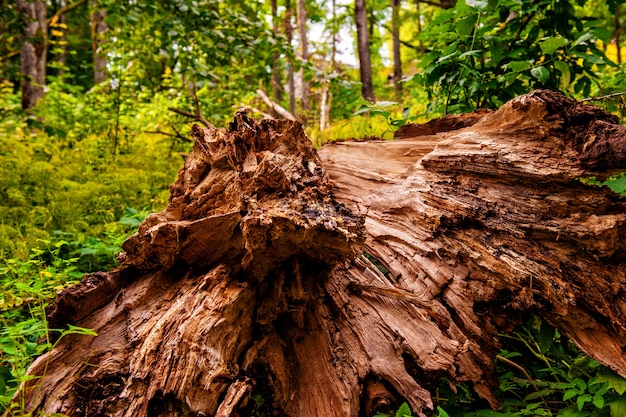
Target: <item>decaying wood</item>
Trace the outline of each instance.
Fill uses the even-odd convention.
[[[442,377],[467,382],[496,409],[499,405],[494,395],[494,358],[498,351],[498,331],[509,330],[530,312],[541,315],[590,355],[626,377],[626,285],[625,246],[626,200],[604,189],[583,184],[576,178],[626,170],[626,131],[612,116],[549,91],[537,91],[516,99],[460,129],[422,135],[390,141],[340,142],[315,151],[297,122],[273,120],[253,121],[240,112],[228,130],[194,128],[195,146],[171,191],[168,208],[150,216],[124,245],[119,271],[89,275],[82,283],[62,293],[50,311],[51,326],[60,327],[68,323],[95,329],[100,336],[70,336],[31,366],[30,375],[45,375],[25,388],[27,409],[79,416],[248,416],[254,392],[270,399],[278,416],[369,416],[379,407],[393,407],[405,399],[418,415],[433,407],[431,395]]]

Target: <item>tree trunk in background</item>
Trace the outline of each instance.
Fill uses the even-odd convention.
[[[44,1],[40,0],[16,0],[16,8],[21,15],[24,23],[23,41],[20,53],[20,71],[22,79],[21,84],[22,108],[26,110],[34,107],[37,101],[43,98],[44,94],[44,89],[46,69],[47,38],[46,11],[46,5]]]
[[[400,20],[399,15],[401,3],[401,0],[391,0],[392,4],[392,38],[393,60],[393,76],[395,96],[397,101],[401,101],[402,87],[402,64],[400,48]]]
[[[273,54],[273,64],[271,70],[271,81],[273,93],[273,97],[276,102],[282,102],[282,91],[281,68],[279,64],[280,60],[279,61],[280,56],[278,52],[274,51]],[[275,35],[279,35],[279,26],[277,4],[277,0],[271,0],[271,5],[272,27]]]
[[[303,63],[307,63],[309,59],[308,44],[308,35],[307,31],[308,17],[306,9],[306,0],[297,0],[297,19],[300,42],[301,59]],[[307,114],[310,108],[310,85],[306,78],[306,72],[303,68],[300,72],[301,80],[301,98],[302,112],[301,116],[303,120],[304,124],[306,124]]]
[[[617,1],[614,5],[615,9],[615,13],[614,20],[615,24],[614,39],[616,45],[617,51],[616,49],[617,55],[617,61],[618,65],[622,65],[621,46],[621,35],[620,12],[620,5]]]
[[[417,25],[417,35],[419,36],[422,32],[421,9],[420,5],[421,1],[420,0],[416,0],[415,5],[416,5]],[[420,40],[422,39],[418,40],[419,48],[422,57],[425,53],[425,49],[422,40]]]
[[[374,102],[375,98],[374,94],[371,64],[369,37],[367,22],[367,12],[365,0],[355,0],[355,19],[357,31],[357,45],[360,68],[360,75],[362,86],[362,95],[365,100]]]
[[[106,15],[106,10],[100,9],[92,12],[91,20],[92,32],[92,44],[93,58],[94,80],[94,85],[97,85],[103,82],[107,79],[107,71],[106,67],[107,63],[106,55],[101,48],[104,41],[103,34],[108,29],[105,21]]]
[[[322,86],[320,106],[320,132],[327,128],[330,124],[329,118],[330,110],[330,97],[329,84],[325,82]]]
[[[289,110],[292,115],[296,115],[295,96],[295,83],[294,64],[290,59],[288,67],[288,77],[289,99]],[[286,0],[285,5],[286,11],[285,9],[284,28],[286,37],[289,45],[291,45],[293,40],[293,35],[292,16],[293,14],[291,0]]]
[[[86,276],[80,284],[63,291],[49,310],[50,328],[64,328],[68,324],[94,329],[100,336],[69,335],[32,365],[28,374],[46,376],[28,381],[23,388],[25,412],[120,417],[215,415],[222,416],[251,415],[251,397],[261,392],[273,405],[273,415],[305,417],[372,416],[378,403],[393,407],[406,400],[418,417],[433,406],[432,397],[442,379],[465,383],[497,409],[494,356],[499,352],[499,332],[510,331],[530,313],[539,314],[593,358],[626,377],[626,200],[603,188],[583,184],[578,177],[603,177],[626,170],[626,127],[618,124],[616,117],[549,91],[537,91],[512,100],[496,112],[457,116],[402,128],[394,141],[339,141],[316,152],[298,121],[254,120],[239,112],[227,130],[193,126],[194,147],[172,188],[167,209],[148,217],[123,245],[120,269]]]

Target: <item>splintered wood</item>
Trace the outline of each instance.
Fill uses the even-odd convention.
[[[497,332],[510,330],[530,313],[539,314],[590,355],[626,377],[626,333],[625,200],[606,190],[581,183],[579,177],[602,177],[626,169],[626,131],[611,115],[548,91],[536,91],[505,104],[500,110],[403,129],[395,141],[339,142],[315,151],[297,121],[253,120],[239,112],[228,129],[194,128],[195,146],[172,189],[168,208],[150,216],[124,244],[120,270],[86,276],[82,283],[63,292],[48,311],[53,328],[71,324],[95,329],[99,336],[69,336],[33,364],[29,375],[46,375],[28,382],[23,392],[27,411],[82,416],[249,416],[253,394],[262,393],[277,415],[300,417],[373,415],[379,407],[394,407],[406,400],[417,416],[434,407],[431,396],[442,378],[470,382],[475,391],[497,409],[494,357],[499,347]]]

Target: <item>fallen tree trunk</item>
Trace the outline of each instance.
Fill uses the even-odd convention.
[[[455,382],[466,381],[495,408],[493,359],[499,348],[497,331],[510,329],[530,311],[540,315],[590,355],[626,377],[625,223],[626,201],[604,189],[583,184],[576,178],[626,170],[626,130],[608,114],[547,91],[539,91],[514,99],[493,114],[483,114],[454,131],[455,123],[431,124],[425,133],[405,130],[403,139],[393,141],[339,142],[315,151],[297,121],[253,120],[239,112],[228,130],[194,127],[195,147],[172,188],[168,208],[147,218],[137,233],[124,243],[120,270],[92,275],[60,295],[48,314],[52,328],[72,324],[97,330],[99,336],[68,335],[55,349],[35,362],[28,373],[46,377],[29,382],[23,391],[27,410],[76,416],[240,416],[253,392],[270,397],[276,413],[291,416],[370,416],[378,406],[407,400],[417,415],[433,407],[431,393],[443,376]]]

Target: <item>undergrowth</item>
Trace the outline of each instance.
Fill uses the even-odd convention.
[[[554,328],[537,316],[531,316],[527,322],[510,333],[499,334],[503,347],[496,359],[499,386],[495,393],[502,406],[501,410],[495,411],[485,406],[484,402],[478,398],[469,385],[462,383],[453,384],[446,378],[435,391],[434,402],[437,409],[429,415],[433,417],[522,417],[539,416],[578,417],[626,417],[626,380],[598,362],[582,353],[573,343]],[[397,417],[412,416],[409,406],[404,403],[397,411],[388,415]]]

